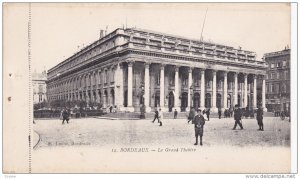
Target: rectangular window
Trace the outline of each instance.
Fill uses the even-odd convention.
[[[283,61],[282,63],[284,68],[286,65],[286,61]]]
[[[271,68],[274,68],[274,63],[272,63],[271,66]]]

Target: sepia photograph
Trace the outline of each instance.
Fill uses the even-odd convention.
[[[297,128],[297,99],[292,97],[297,91],[297,76],[292,76],[296,73],[297,59],[291,56],[298,51],[293,45],[291,36],[292,26],[292,3],[112,3],[31,3],[3,3],[3,162],[3,173],[9,174],[26,173],[181,173],[250,174],[279,173],[286,177],[294,177],[287,174],[296,173],[292,151],[297,150],[296,138],[291,131]]]

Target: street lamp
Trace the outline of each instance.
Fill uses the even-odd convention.
[[[191,99],[190,97],[191,101],[189,101],[191,108],[193,107],[193,91],[194,93],[193,89],[193,85],[190,86],[190,91]]]
[[[144,93],[145,88],[144,90],[144,85],[141,81],[140,90],[141,88],[141,94],[140,92],[141,96],[141,105],[140,110],[141,114],[140,115],[140,119],[145,119],[145,110],[144,99],[144,95],[145,91]]]

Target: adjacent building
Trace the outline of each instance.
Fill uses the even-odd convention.
[[[119,111],[139,111],[142,104],[144,104],[147,112],[153,111],[156,107],[160,107],[164,111],[187,111],[190,107],[203,108],[209,108],[213,111],[217,111],[217,108],[229,108],[238,103],[241,107],[256,108],[260,102],[265,108],[265,77],[267,66],[264,60],[256,59],[256,54],[250,51],[239,49],[224,45],[196,40],[178,36],[147,30],[133,28],[117,29],[94,42],[67,59],[48,70],[47,92],[49,100],[84,100],[88,103],[93,102],[101,103],[105,106],[116,106]]]
[[[46,87],[47,75],[46,71],[41,72],[43,73],[38,73],[36,72],[32,73],[32,77],[33,93],[33,103],[35,104],[40,103],[44,101],[47,101],[46,92]]]
[[[280,111],[289,110],[290,108],[290,49],[286,47],[284,50],[265,54],[264,57],[265,60],[268,65],[266,83],[266,106],[269,112],[270,111]]]

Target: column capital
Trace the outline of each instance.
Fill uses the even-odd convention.
[[[163,70],[164,70],[164,69],[166,65],[167,64],[160,64],[160,69]]]
[[[225,76],[226,74],[226,77],[229,72],[227,71],[223,71],[223,75]]]
[[[192,72],[194,68],[193,67],[189,67],[188,70],[189,73],[193,73]]]
[[[255,74],[253,74],[253,79],[257,79],[257,75]]]
[[[175,65],[175,72],[178,72],[180,67],[181,66]]]
[[[216,75],[217,71],[218,70],[212,70],[213,75]]]
[[[118,64],[116,63],[117,64],[113,64],[110,66],[110,70],[111,69],[113,70],[117,68]]]
[[[150,62],[146,62],[144,63],[145,67],[145,68],[149,68],[151,64]]]
[[[127,61],[128,66],[131,67],[133,66],[134,61]]]
[[[200,69],[200,73],[203,74],[205,73],[205,69]]]

